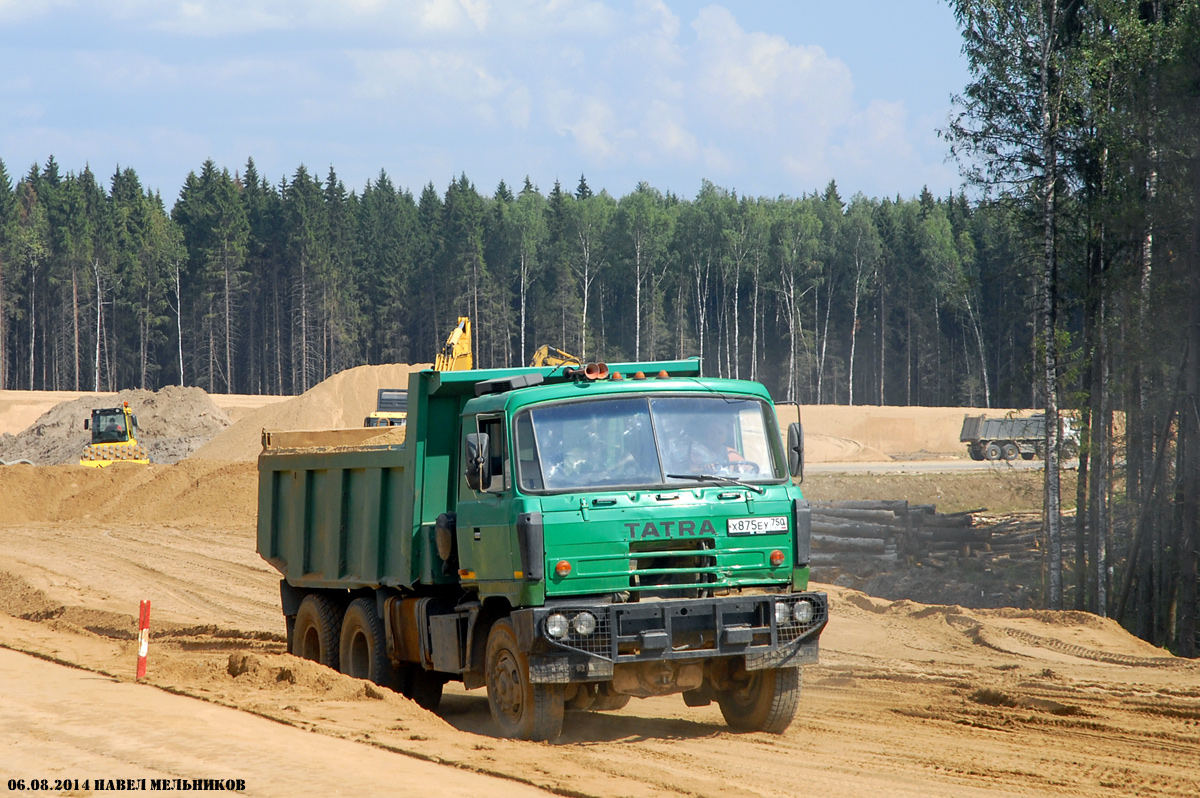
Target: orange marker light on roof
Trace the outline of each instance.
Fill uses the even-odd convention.
[[[657,375],[657,379],[665,379],[669,377],[668,373],[665,369],[659,371]]]
[[[638,380],[644,380],[645,376],[644,372],[638,371],[633,375],[633,379]]]

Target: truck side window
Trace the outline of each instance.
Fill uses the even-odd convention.
[[[493,493],[503,492],[511,485],[506,442],[505,438],[503,420],[499,418],[481,418],[478,422],[478,431],[488,435],[491,464],[492,481],[484,488],[484,492]]]
[[[516,446],[518,455],[521,486],[523,490],[542,490],[544,486],[535,438],[533,433],[530,412],[522,412],[516,420]]]

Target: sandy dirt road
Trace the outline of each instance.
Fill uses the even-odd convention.
[[[0,649],[0,705],[4,706],[5,723],[0,724],[0,789],[11,779],[47,779],[52,792],[85,793],[82,782],[94,793],[97,779],[107,780],[135,782],[134,792],[152,789],[154,780],[202,780],[241,783],[249,794],[278,796],[360,794],[390,794],[401,784],[413,794],[468,797],[484,795],[511,798],[545,795],[544,791],[504,779],[448,769],[432,762],[414,760],[350,741],[315,735],[244,712]],[[70,790],[55,790],[55,782],[71,780]]]
[[[801,712],[784,735],[730,733],[715,706],[688,709],[679,697],[637,700],[617,713],[570,712],[560,741],[545,745],[496,739],[482,691],[448,690],[438,715],[426,712],[396,694],[284,654],[276,575],[255,555],[252,519],[217,524],[101,523],[90,520],[8,524],[0,532],[0,644],[13,650],[0,657],[0,729],[0,769],[4,777],[67,777],[76,765],[96,777],[246,778],[248,795],[320,795],[335,791],[518,795],[532,790],[570,796],[1054,796],[1182,796],[1200,793],[1200,665],[1178,660],[1131,637],[1110,621],[1074,613],[965,609],[880,600],[831,586],[832,621],[823,637],[822,664],[806,668]],[[142,598],[153,600],[149,685],[131,685],[135,660],[134,620]],[[139,725],[122,713],[146,701],[153,724]],[[27,652],[86,669],[68,672],[17,652]],[[416,788],[428,768],[440,789],[428,792]],[[466,777],[492,779],[481,788]]]

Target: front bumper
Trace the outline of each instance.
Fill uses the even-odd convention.
[[[529,654],[531,680],[542,684],[611,680],[615,664],[661,661],[693,661],[736,656],[744,656],[746,670],[796,666],[817,661],[819,635],[828,621],[828,601],[825,593],[800,593],[595,604],[576,602],[519,610],[512,615],[521,648]],[[802,599],[812,603],[812,619],[806,623],[776,621],[776,603],[786,603],[791,609]],[[545,618],[558,613],[567,618],[569,633],[559,640],[546,632]],[[585,611],[596,617],[595,631],[587,635],[576,634],[571,621]]]

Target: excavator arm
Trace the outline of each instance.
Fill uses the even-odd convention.
[[[441,352],[436,355],[434,367],[436,371],[446,371],[469,370],[473,368],[473,358],[471,340],[471,325],[469,317],[459,317],[457,324],[448,337]]]
[[[555,367],[565,365],[582,365],[578,358],[560,349],[548,345],[544,345],[535,350],[529,366],[534,367]]]

